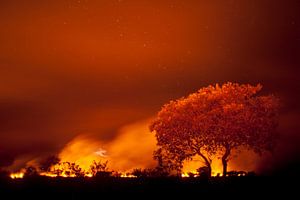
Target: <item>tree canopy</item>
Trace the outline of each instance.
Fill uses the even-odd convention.
[[[222,152],[223,174],[226,175],[227,165],[232,150],[241,146],[251,149],[258,153],[268,150],[272,150],[274,146],[274,142],[277,134],[275,130],[278,123],[278,115],[279,99],[272,95],[268,95],[258,96],[257,94],[263,87],[259,84],[255,86],[247,84],[232,83],[228,82],[220,86],[218,85],[205,87],[190,95],[165,104],[159,112],[155,120],[150,124],[150,130],[155,133],[160,152],[162,148],[170,157],[176,158],[173,162],[181,162],[192,157],[197,154],[201,156],[211,172],[211,161],[210,157],[218,152]]]

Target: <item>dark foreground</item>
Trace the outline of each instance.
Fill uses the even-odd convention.
[[[293,181],[287,177],[255,177],[229,177],[225,178],[219,177],[212,178],[209,180],[203,180],[195,178],[149,178],[145,179],[127,178],[62,178],[35,177],[24,179],[2,179],[0,186],[0,199],[103,199],[109,197],[120,197],[124,199],[128,197],[142,199],[149,197],[190,197],[194,199],[199,199],[201,197],[222,197],[238,199],[268,197],[277,197],[292,198],[298,196],[298,190],[299,183]]]

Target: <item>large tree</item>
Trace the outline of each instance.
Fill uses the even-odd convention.
[[[233,149],[243,146],[260,153],[266,150],[272,150],[276,136],[275,127],[276,129],[278,118],[278,99],[272,95],[257,96],[257,92],[261,91],[262,85],[254,86],[229,82],[220,87],[218,84],[200,89],[198,92],[191,94],[187,97],[172,101],[162,107],[156,118],[150,126],[150,130],[155,132],[159,148],[180,159],[180,161],[191,158],[197,154],[203,159],[211,174],[211,161],[210,156],[222,151],[223,176],[226,176],[227,170],[227,164]]]

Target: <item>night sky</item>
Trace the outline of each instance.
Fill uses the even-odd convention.
[[[112,140],[122,126],[153,117],[164,103],[195,91],[208,84],[223,83],[227,81],[256,84],[260,83],[264,86],[263,93],[273,93],[279,96],[282,104],[279,130],[282,134],[277,155],[280,159],[299,160],[300,78],[300,2],[296,0],[275,1],[271,0],[251,0],[247,1],[233,0],[115,0],[47,0],[43,1],[29,0],[0,0],[0,166],[10,166],[16,158],[29,155],[39,156],[57,153],[73,138],[83,133],[88,133],[104,141]]]

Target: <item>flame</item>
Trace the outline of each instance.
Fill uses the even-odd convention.
[[[63,164],[67,162],[75,164],[81,171],[85,177],[92,177],[93,175],[90,168],[93,161],[99,161],[103,162],[108,161],[108,166],[109,171],[120,177],[133,178],[137,177],[129,173],[134,169],[140,168],[142,169],[155,167],[156,163],[153,159],[153,152],[156,148],[156,140],[154,134],[149,132],[148,126],[151,119],[147,119],[123,127],[119,130],[118,135],[113,141],[106,143],[100,141],[90,136],[85,134],[77,136],[66,145],[58,155],[61,160],[61,162],[52,166],[49,172],[38,171],[39,175],[43,176],[54,177],[60,176],[63,177],[73,177],[77,176],[76,173]],[[232,170],[241,171],[250,171],[254,169],[258,161],[257,156],[252,152],[243,149],[232,153],[234,155],[238,153],[238,156],[231,159],[228,164],[228,171]],[[196,156],[190,161],[186,161],[183,166],[182,173],[182,177],[187,177],[191,175],[198,176],[197,168],[204,166],[203,160],[198,156]],[[212,176],[222,176],[222,164],[219,158],[216,156],[212,161]],[[10,174],[10,178],[23,178],[25,170],[24,168],[19,172]],[[32,160],[27,163],[29,165],[36,165],[36,160]]]
[[[125,178],[137,178],[137,176],[130,174],[126,173],[122,173],[120,177]]]
[[[67,175],[66,173],[62,173],[61,175],[54,174],[53,172],[40,172],[39,175],[42,176],[52,177],[54,178],[59,176],[60,177],[76,177],[76,175],[74,174]],[[85,172],[84,177],[92,177],[94,176],[90,173],[86,173]]]
[[[10,178],[15,179],[23,178],[24,176],[24,170],[23,169],[19,172],[11,173],[10,176]]]
[[[79,135],[66,145],[59,155],[61,162],[70,162],[75,163],[80,166],[81,169],[85,171],[89,171],[91,165],[94,160],[104,160],[102,159],[106,157],[105,153],[107,152],[102,148],[104,144],[99,141],[92,138],[88,137],[88,135]],[[60,166],[56,165],[52,168],[54,169],[58,169],[65,170]]]
[[[148,168],[155,167],[156,163],[153,159],[153,152],[156,148],[156,139],[154,134],[150,132],[148,127],[151,119],[140,121],[123,127],[119,130],[117,139],[116,137],[107,147],[107,151],[109,166],[111,168],[114,170],[124,172],[129,172],[137,168]]]
[[[82,171],[84,177],[92,177],[93,175],[90,168],[93,161],[101,161],[103,162],[108,161],[108,166],[109,171],[113,171],[120,172],[117,176],[129,178],[134,178],[137,177],[129,173],[134,169],[139,168],[155,167],[156,163],[153,159],[153,152],[156,147],[156,140],[154,134],[149,131],[148,126],[151,119],[141,121],[122,127],[118,132],[118,136],[111,143],[104,143],[86,134],[83,134],[76,137],[67,144],[58,155],[61,161],[61,162],[52,166],[49,172],[38,172],[42,176],[55,177],[59,176],[64,177],[74,177],[76,176],[75,172],[69,169],[62,163],[75,163]],[[30,161],[27,163],[31,165],[36,163],[35,161]]]
[[[38,174],[42,176],[52,177],[56,177],[59,175],[48,172],[42,172]]]
[[[191,171],[187,172],[182,172],[181,177],[185,178],[186,177],[190,177],[190,174],[193,174],[194,178],[195,177],[199,176],[197,171]]]
[[[229,160],[228,165],[227,171],[244,171],[246,172],[254,170],[259,160],[258,155],[257,155],[252,151],[250,151],[244,148],[240,148],[232,151],[232,158]],[[189,177],[189,173],[195,174],[196,177],[198,173],[197,170],[200,166],[201,167],[205,166],[202,160],[199,156],[195,156],[191,161],[186,161],[183,166],[182,173],[182,177]],[[212,169],[212,176],[222,176],[223,174],[223,168],[221,160],[219,158],[222,154],[222,152],[218,152],[216,157],[212,159],[211,167]],[[238,176],[243,176],[243,174],[238,174]]]
[[[195,174],[195,176],[198,176],[197,168],[198,169],[205,166],[202,159],[201,160],[200,156],[196,156],[190,161],[185,161],[183,166],[182,173],[182,177],[189,177],[189,173]],[[212,176],[222,176],[222,163],[217,159],[213,159],[212,162],[211,166],[212,170]]]
[[[81,135],[75,138],[65,146],[59,155],[62,162],[73,162],[79,165],[84,171],[88,172],[93,161],[108,161],[108,168],[113,171],[117,171],[125,174],[136,168],[141,168],[154,167],[156,163],[153,159],[153,152],[156,147],[156,140],[154,134],[149,131],[148,127],[150,119],[140,121],[123,127],[118,131],[118,135],[111,143],[104,143],[86,135]]]

